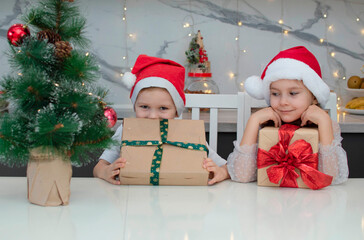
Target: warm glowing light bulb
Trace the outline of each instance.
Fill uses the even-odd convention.
[[[240,39],[237,37],[235,37],[236,42],[238,40]]]
[[[89,52],[87,52],[86,51],[85,56],[89,56]]]
[[[356,18],[356,21],[359,22],[361,20],[358,18]]]
[[[122,73],[120,73],[120,76],[123,77],[125,75]]]
[[[288,30],[284,30],[284,34],[287,35],[288,35],[289,31]]]
[[[123,60],[127,59],[126,58],[126,56],[123,56]]]
[[[328,30],[333,31],[333,25],[330,25],[328,28]]]
[[[185,28],[191,27],[190,26],[190,24],[188,23],[186,23],[182,26]]]
[[[331,52],[330,56],[331,54],[331,57],[335,57],[335,52]]]
[[[324,39],[322,37],[319,41],[321,42],[319,43],[323,43],[324,41]]]
[[[238,23],[238,26],[242,26],[243,24],[240,20]]]
[[[241,51],[244,53],[246,53],[248,51],[244,49],[244,50]]]
[[[362,29],[361,32],[362,35],[364,35],[364,29]]]
[[[343,79],[344,80],[347,78],[344,76]]]
[[[327,14],[326,13],[322,15],[324,16],[322,17],[327,18]]]
[[[23,74],[19,72],[18,75],[18,76],[22,76]]]
[[[339,76],[338,71],[334,71],[336,72],[333,72],[333,76],[336,78]]]
[[[59,84],[57,83],[53,84],[57,87],[59,87]]]
[[[193,35],[190,33],[187,35],[190,37]]]
[[[128,10],[126,9],[128,8],[124,7],[124,11]]]
[[[284,23],[282,19],[281,18],[278,22],[279,24],[283,24]]]
[[[230,78],[234,78],[235,76],[235,74],[233,73],[231,73],[229,74]]]
[[[133,34],[129,34],[129,37],[133,37]]]
[[[127,19],[124,17],[121,19],[124,21]]]

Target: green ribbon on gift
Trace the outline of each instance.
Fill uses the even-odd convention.
[[[160,122],[160,127],[161,141],[154,140],[146,141],[141,141],[133,140],[135,141],[122,140],[122,146],[158,146],[154,153],[151,166],[150,175],[150,184],[155,185],[159,185],[159,174],[161,162],[163,151],[163,144],[167,144],[187,149],[193,150],[206,151],[208,155],[208,149],[205,144],[200,144],[180,142],[167,141],[168,129],[168,119],[161,119]]]

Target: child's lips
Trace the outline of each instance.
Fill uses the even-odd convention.
[[[278,110],[282,113],[289,113],[293,111],[294,110]]]

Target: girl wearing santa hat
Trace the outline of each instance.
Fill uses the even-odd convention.
[[[134,110],[137,118],[162,119],[172,119],[181,115],[185,105],[184,83],[185,79],[185,71],[184,67],[177,63],[167,59],[152,57],[145,55],[140,55],[137,59],[131,73],[124,73],[123,82],[130,90],[130,98],[134,106]],[[94,176],[105,180],[113,184],[119,185],[120,181],[117,178],[121,168],[123,168],[128,160],[120,157],[120,150],[122,134],[122,124],[114,134],[113,139],[119,142],[120,146],[115,146],[105,150],[101,156],[93,171]],[[203,167],[208,171],[214,173],[214,177],[207,183],[212,184],[229,178],[226,165],[226,160],[222,159],[216,152],[209,148],[209,153],[208,158],[204,160]]]
[[[318,62],[314,55],[303,46],[298,46],[282,51],[271,60],[262,73],[261,77],[256,76],[252,76],[247,79],[245,83],[245,89],[248,94],[257,99],[264,99],[270,107],[262,109],[252,114],[248,121],[240,144],[234,141],[234,151],[229,155],[227,164],[228,170],[232,180],[242,182],[246,182],[255,181],[257,177],[257,142],[258,132],[262,124],[266,124],[269,121],[273,122],[275,127],[279,127],[285,123],[299,122],[300,126],[304,126],[310,123],[318,125],[319,139],[319,163],[318,170],[328,175],[333,176],[332,184],[338,184],[346,181],[348,177],[348,166],[346,153],[341,145],[341,137],[340,128],[337,122],[333,121],[327,113],[319,106],[325,106],[329,98],[330,90],[326,83],[322,80],[320,67]]]

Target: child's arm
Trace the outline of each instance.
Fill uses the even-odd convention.
[[[227,170],[226,164],[220,167],[211,159],[210,158],[206,158],[203,162],[203,168],[204,168],[211,173],[213,173],[213,178],[207,183],[210,185],[220,182],[226,179],[229,179],[230,177]]]
[[[121,168],[125,167],[126,159],[122,158],[119,158],[112,163],[110,163],[104,159],[100,159],[98,163],[96,165],[93,170],[93,173],[94,177],[99,177],[97,178],[103,179],[110,183],[117,185],[120,185],[120,180],[116,180],[116,178],[119,174],[120,172],[120,168]]]
[[[274,112],[272,108],[268,107],[260,110],[256,112],[251,115],[245,128],[243,137],[240,143],[240,145],[236,142],[234,142],[234,150],[229,156],[227,165],[228,171],[232,180],[240,182],[250,182],[256,180],[256,173],[257,165],[256,167],[257,146],[258,130],[259,132],[260,125],[270,120],[274,122],[275,126],[278,127],[282,124],[280,118],[276,112]]]
[[[311,105],[302,115],[301,119],[304,126],[309,120],[317,125],[318,125],[320,143],[319,148],[319,170],[326,174],[330,175],[334,177],[333,184],[338,184],[346,181],[348,177],[348,173],[347,158],[345,150],[341,147],[341,139],[340,128],[337,123],[332,121],[328,114],[322,109],[315,105]]]

